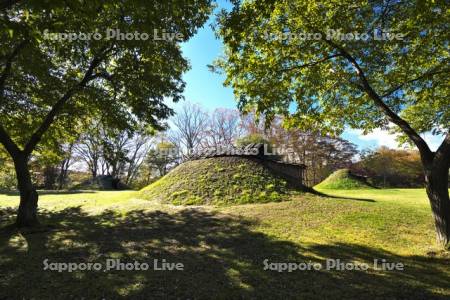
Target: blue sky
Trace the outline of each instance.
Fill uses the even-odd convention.
[[[185,74],[184,79],[187,84],[185,91],[186,100],[200,104],[210,110],[220,107],[235,108],[237,103],[234,100],[232,88],[223,87],[224,76],[210,72],[206,66],[212,63],[222,52],[222,42],[214,37],[215,35],[210,25],[213,20],[212,17],[209,22],[188,42],[182,45],[182,49],[185,57],[189,59],[191,66],[191,70]],[[227,7],[224,1],[220,1],[220,7]]]
[[[184,93],[186,101],[198,103],[210,111],[220,107],[231,108],[236,108],[236,102],[234,98],[232,89],[223,86],[224,76],[209,71],[207,65],[212,63],[222,52],[222,42],[216,38],[210,25],[213,19],[203,26],[193,38],[181,46],[185,57],[190,61],[191,69],[183,76],[186,83],[186,88]],[[377,130],[370,134],[365,136],[359,130],[347,130],[342,136],[346,139],[356,144],[359,149],[371,148],[375,148],[382,145],[392,148],[397,148],[394,136],[385,131]],[[440,143],[441,138],[429,135],[424,136],[434,151]],[[225,1],[219,1],[219,7],[230,7]],[[177,110],[180,104],[174,105]]]

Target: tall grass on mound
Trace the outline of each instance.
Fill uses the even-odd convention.
[[[351,173],[349,169],[340,169],[333,173],[323,181],[313,188],[320,189],[345,189],[349,190],[354,189],[367,189],[374,188],[366,182],[364,178],[355,175]]]
[[[176,205],[196,205],[211,204],[215,205],[274,202],[284,200],[290,190],[286,181],[278,177],[256,160],[236,157],[219,157],[186,162],[177,167],[164,177],[140,191],[140,196],[144,199],[155,200]]]

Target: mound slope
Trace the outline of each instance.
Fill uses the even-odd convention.
[[[374,187],[370,186],[363,177],[352,174],[349,169],[341,169],[336,171],[329,176],[323,181],[314,187],[318,189],[369,189]]]
[[[291,190],[286,180],[275,175],[256,159],[237,157],[217,157],[185,162],[174,169],[165,176],[140,191],[141,198],[179,205],[193,205],[214,204],[214,205],[271,202],[284,200]]]

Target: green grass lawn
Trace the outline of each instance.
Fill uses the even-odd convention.
[[[40,195],[40,217],[43,223],[50,225],[50,230],[43,232],[19,232],[6,225],[13,222],[18,199],[16,195],[0,195],[0,299],[95,298],[113,299],[118,298],[148,299],[152,298],[231,299],[241,298],[288,299],[358,298],[365,299],[448,299],[450,295],[450,255],[440,250],[435,243],[432,218],[424,190],[414,189],[324,191],[334,197],[321,197],[308,194],[295,196],[288,202],[211,207],[166,205],[141,199],[136,192],[73,192]],[[126,262],[151,262],[155,259],[184,263],[184,271],[85,271],[70,272],[43,271],[43,262],[46,258],[51,262],[103,262],[108,258],[118,258]],[[339,259],[343,262],[372,265],[375,258],[404,264],[404,271],[362,270],[344,271],[332,270],[280,272],[263,269],[265,258],[270,262],[325,263],[327,259]]]

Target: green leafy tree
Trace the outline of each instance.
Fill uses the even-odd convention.
[[[311,128],[327,133],[339,134],[347,127],[363,129],[367,132],[377,128],[387,128],[392,122],[419,150],[426,181],[426,187],[435,221],[438,241],[446,247],[450,247],[450,204],[447,182],[450,159],[450,114],[448,77],[450,56],[448,51],[450,10],[446,1],[363,1],[250,0],[235,2],[235,7],[228,12],[224,11],[219,15],[217,32],[226,45],[224,57],[215,64],[227,75],[225,84],[232,86],[241,109],[245,111],[253,109],[270,117],[278,113],[288,115],[287,125],[306,130]],[[444,141],[436,151],[432,151],[420,134],[428,131],[445,136]]]
[[[132,128],[138,120],[157,128],[161,127],[160,120],[170,116],[173,111],[164,104],[165,97],[178,101],[184,88],[182,75],[188,68],[188,63],[182,56],[179,43],[187,41],[206,20],[211,10],[210,0],[167,1],[123,0],[33,1],[9,1],[0,8],[0,40],[0,141],[14,161],[20,193],[20,203],[16,222],[18,226],[32,226],[38,224],[37,211],[38,195],[32,182],[28,166],[30,156],[40,143],[58,131],[64,132],[68,122],[100,112],[102,117],[119,129]],[[178,39],[152,40],[154,30],[179,33]],[[141,34],[140,38],[106,37],[109,29],[124,33]],[[78,34],[77,38],[58,38],[54,33]],[[79,34],[89,34],[100,33],[102,38],[88,38]],[[148,34],[146,41],[143,33]]]

